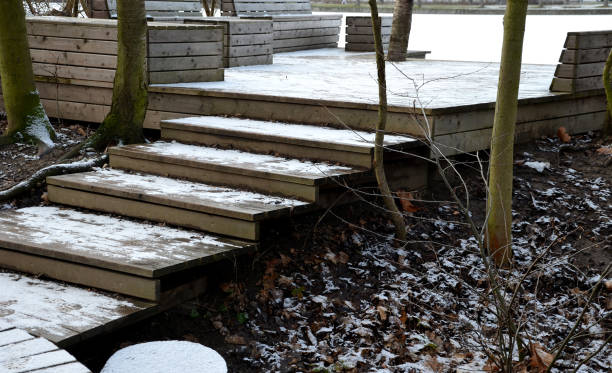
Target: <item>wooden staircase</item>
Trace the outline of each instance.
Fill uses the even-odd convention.
[[[372,181],[373,134],[343,129],[222,117],[194,117],[161,122],[161,140],[154,143],[111,148],[109,152],[110,167],[88,172],[47,178],[49,202],[63,206],[36,207],[0,213],[0,266],[138,298],[164,306],[195,296],[204,290],[206,274],[202,267],[221,259],[255,249],[265,222],[315,210],[325,206],[345,182],[356,184]],[[388,135],[385,146],[393,151],[414,147],[417,142],[409,138]]]

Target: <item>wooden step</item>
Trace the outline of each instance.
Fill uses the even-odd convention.
[[[3,322],[0,317],[0,371],[7,373],[20,373],[24,372],[41,373],[47,372],[68,373],[92,373],[89,369],[77,361],[72,355],[65,351],[60,349],[51,342],[43,338],[35,337],[23,330],[15,328]]]
[[[75,286],[16,273],[0,270],[0,329],[6,330],[11,327],[22,329],[34,336],[44,338],[61,347],[67,347],[80,341],[115,329],[126,324],[138,321],[158,311],[158,307],[152,303],[90,290]],[[0,361],[5,351],[5,347],[0,347]]]
[[[186,293],[203,291],[205,282],[201,269],[203,265],[253,249],[253,244],[190,231],[73,210],[54,207],[32,207],[0,212],[0,267],[36,274],[43,274],[52,278],[159,302],[170,302]],[[196,272],[198,276],[192,276],[192,272]]]
[[[368,173],[366,169],[324,163],[298,160],[269,155],[230,150],[171,142],[159,141],[151,144],[114,147],[109,150],[111,167],[125,169],[173,177],[184,178],[214,184],[240,187],[265,193],[282,195],[310,202],[317,202],[320,185],[337,183],[344,177],[360,177]]]
[[[97,171],[52,177],[47,178],[49,200],[52,202],[171,224],[249,240],[259,240],[260,221],[288,216],[295,211],[308,209],[312,205],[301,201],[246,191],[153,175],[134,173],[113,169],[101,169]]]
[[[368,168],[372,167],[375,133],[309,125],[294,124],[215,116],[203,116],[161,121],[161,135],[163,139],[211,146],[216,145],[254,152],[280,154],[295,158],[304,158],[337,162],[353,166]],[[396,149],[401,149],[416,145],[417,141],[411,138],[402,136],[386,135],[385,140],[385,147]]]

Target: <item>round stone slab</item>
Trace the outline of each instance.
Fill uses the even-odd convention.
[[[127,372],[136,373],[165,373],[170,372],[193,373],[227,373],[227,364],[222,356],[212,349],[196,343],[184,341],[157,341],[133,345],[122,349],[113,354],[102,369],[102,373],[123,373]]]

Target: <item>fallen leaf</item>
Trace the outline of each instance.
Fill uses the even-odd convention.
[[[567,133],[567,131],[565,127],[559,127],[557,131],[557,136],[562,142],[567,143],[571,140],[571,136]]]
[[[235,335],[230,335],[225,338],[225,342],[230,344],[241,345],[246,345],[247,343],[245,338],[241,336]]]
[[[611,291],[612,291],[612,280],[606,280],[604,284],[605,284],[605,286],[606,290]]]
[[[195,336],[192,334],[187,334],[182,336],[183,340],[184,340],[196,343],[200,343],[199,339]]]
[[[378,306],[377,309],[379,316],[382,321],[385,321],[387,318],[387,309],[383,306]]]
[[[610,146],[603,146],[597,149],[596,152],[603,155],[612,155],[612,145],[608,145]]]
[[[342,263],[343,264],[347,264],[349,259],[349,255],[346,253],[342,251],[338,254],[338,262]]]
[[[418,211],[418,208],[411,203],[411,201],[413,197],[412,193],[399,190],[401,191],[396,192],[397,195],[400,199],[400,204],[402,208],[403,211],[411,213]]]
[[[553,355],[549,353],[544,350],[543,346],[537,343],[530,343],[529,347],[531,354],[531,358],[529,366],[533,368],[540,373],[545,373],[548,367],[553,361]]]

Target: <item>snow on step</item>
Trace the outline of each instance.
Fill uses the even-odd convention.
[[[261,154],[250,153],[237,150],[230,150],[172,142],[159,141],[151,144],[139,145],[130,145],[112,149],[111,155],[116,154],[124,155],[127,150],[131,155],[135,153],[147,154],[153,157],[158,156],[165,156],[198,163],[233,168],[238,172],[244,170],[270,174],[283,175],[310,180],[313,185],[315,180],[330,177],[335,177],[362,172],[364,170],[321,162],[313,162]]]
[[[142,199],[161,204],[181,206],[226,216],[232,216],[240,213],[239,217],[247,219],[274,212],[278,215],[291,209],[310,204],[294,199],[273,196],[237,189],[215,186],[194,182],[147,174],[131,173],[115,169],[99,169],[92,172],[59,176],[47,179],[49,184],[81,189],[86,189],[96,192]]]
[[[256,120],[213,116],[202,116],[168,120],[162,122],[162,128],[174,128],[179,129],[186,125],[187,129],[199,130],[211,129],[217,132],[236,134],[248,134],[256,136],[264,136],[270,138],[275,138],[280,142],[286,141],[291,142],[305,142],[312,146],[334,149],[349,147],[353,151],[369,152],[374,146],[375,133],[369,132],[309,125],[292,124],[279,122],[260,121]],[[388,134],[385,138],[385,145],[390,146],[416,142],[416,140],[409,137],[392,135]]]
[[[45,256],[147,277],[156,277],[189,267],[206,263],[251,247],[252,245],[240,241],[224,239],[206,234],[122,219],[110,216],[87,213],[55,207],[31,207],[18,210],[0,212],[0,247],[31,254]]]
[[[127,298],[112,297],[101,293],[89,291],[85,289],[9,272],[0,272],[0,320],[10,324],[17,328],[22,329],[33,335],[43,337],[55,343],[61,343],[65,345],[75,342],[81,333],[89,332],[91,337],[96,332],[101,332],[106,324],[132,317],[139,317],[138,313],[144,312],[154,305],[147,303],[134,301]]]

